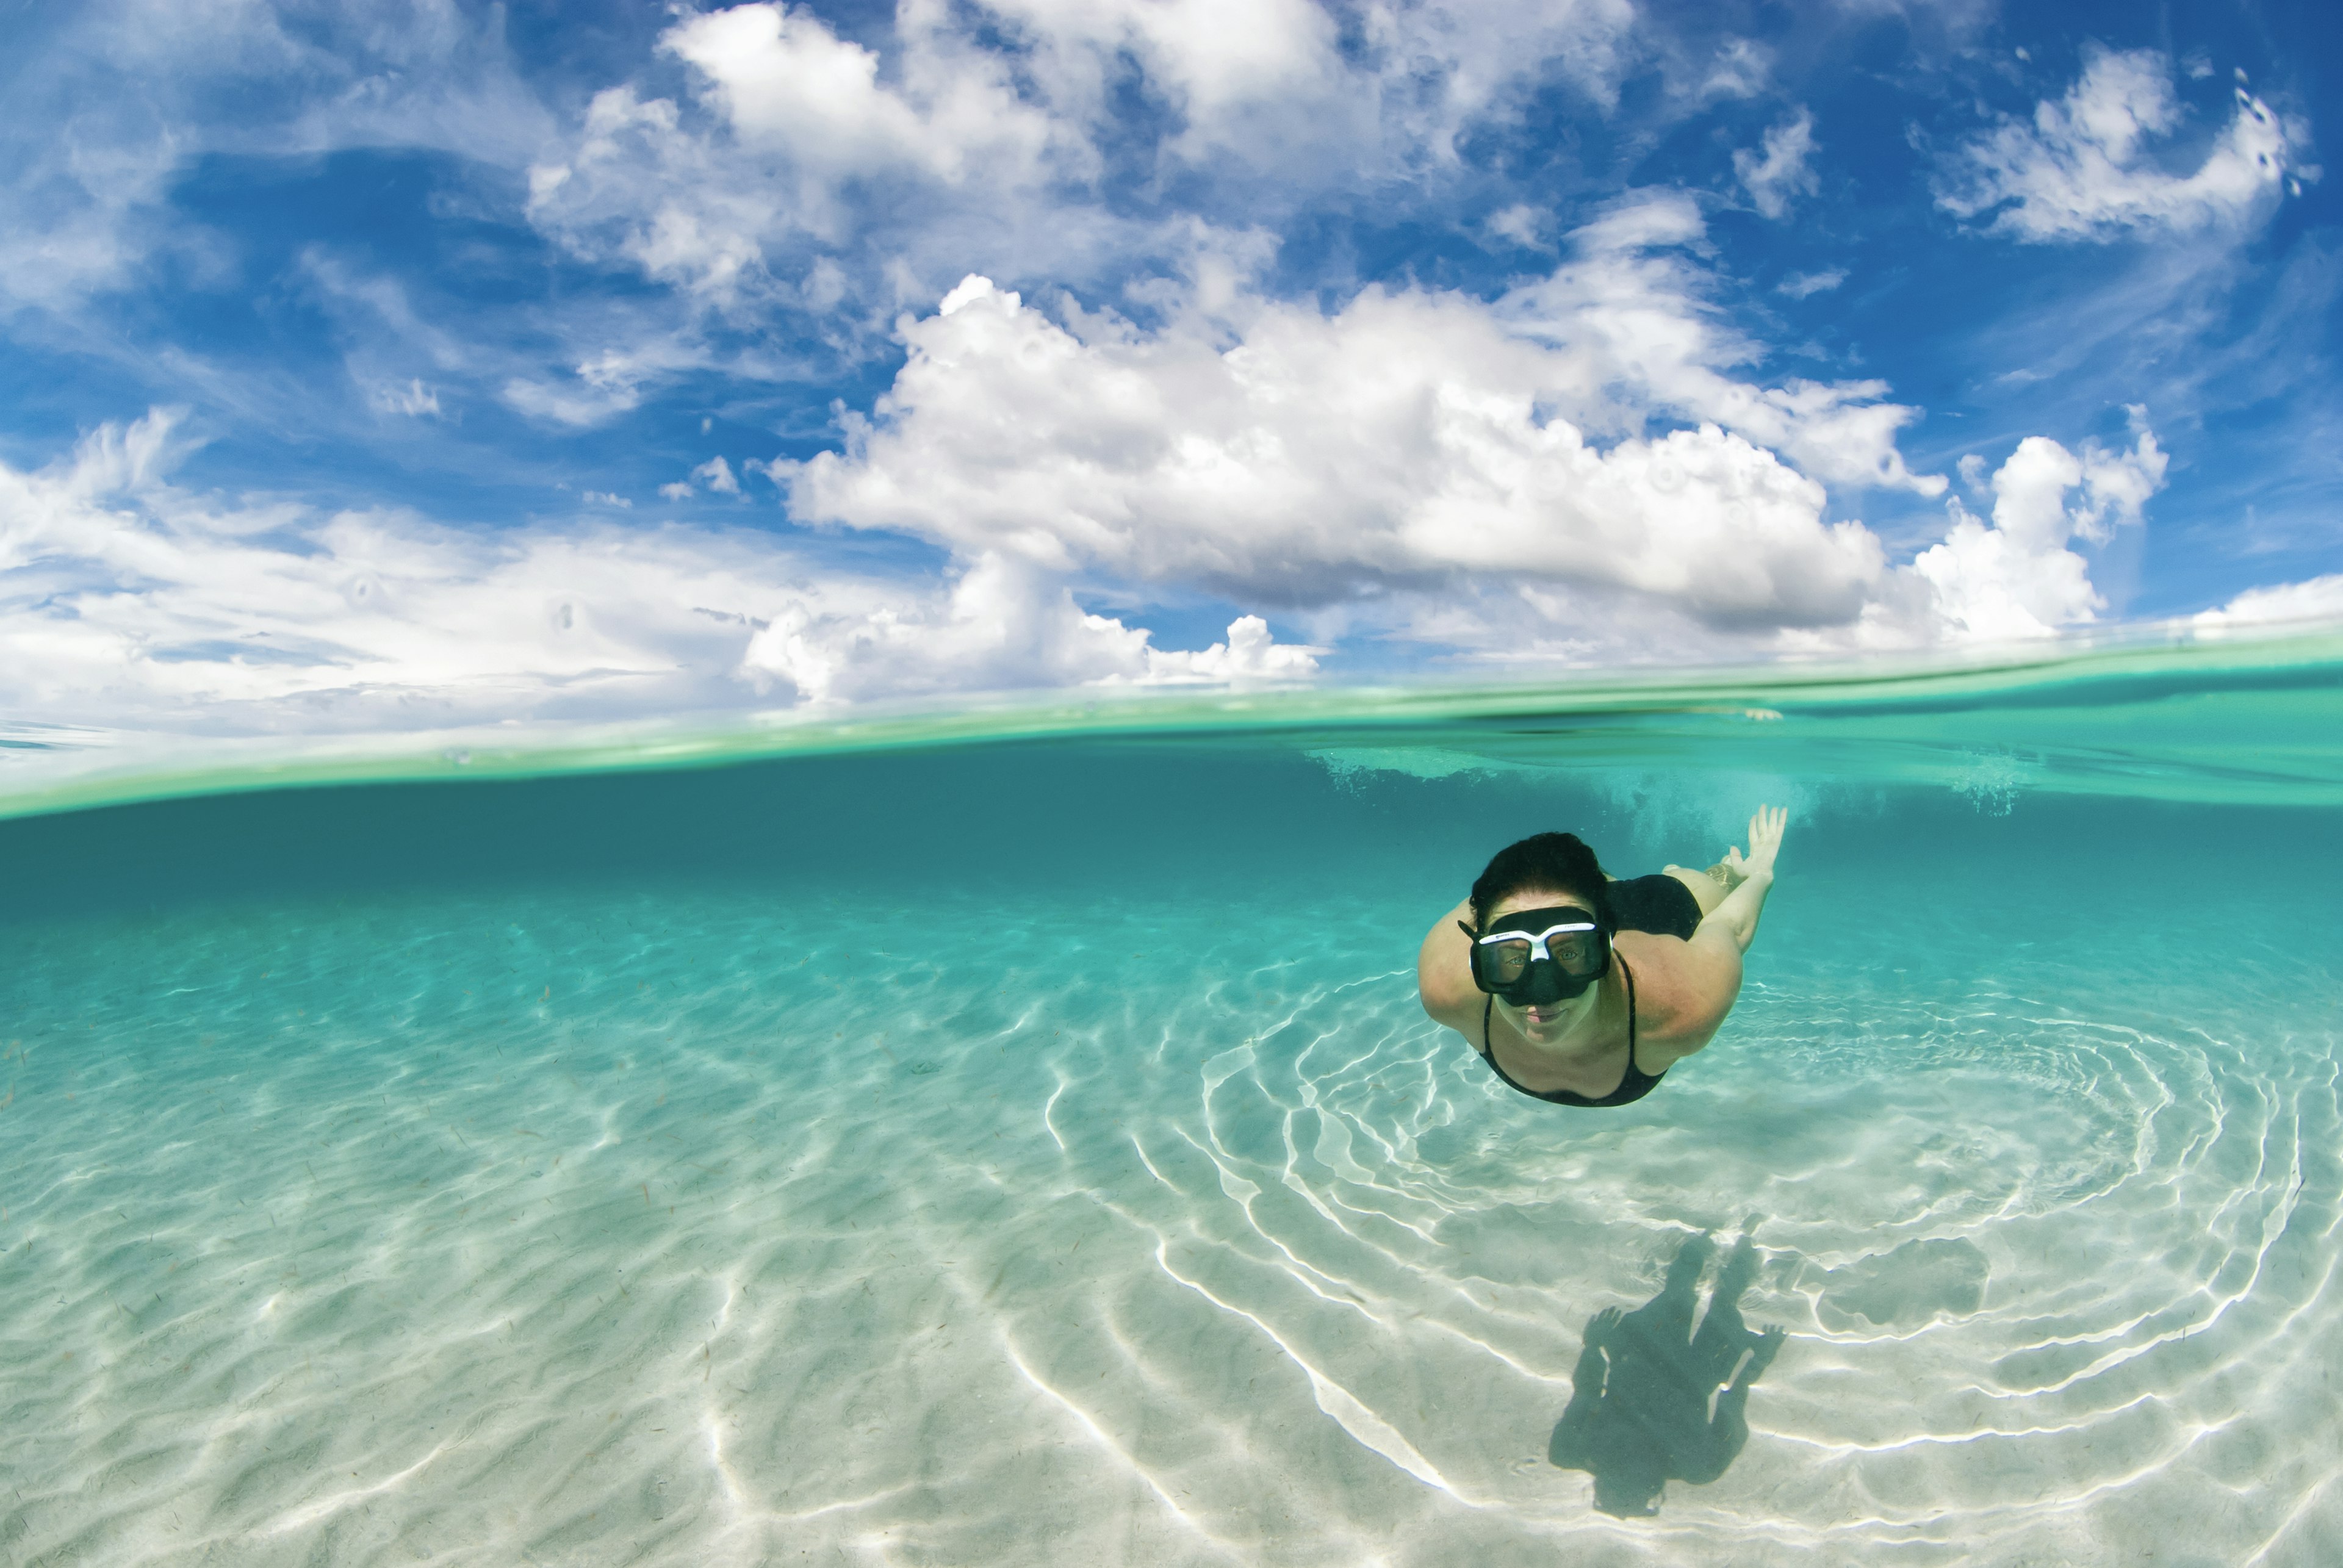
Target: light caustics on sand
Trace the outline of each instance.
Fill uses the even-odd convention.
[[[600,770],[576,753],[501,781],[236,795],[249,775],[81,778],[145,805],[0,822],[0,846],[25,885],[0,984],[0,1407],[13,1439],[0,1543],[7,1561],[750,1564],[802,1554],[862,1563],[1814,1562],[2324,1563],[2343,1545],[2343,1419],[2326,1389],[2343,1356],[2343,1134],[2331,881],[2300,873],[2343,841],[2337,660],[2260,649],[1837,692],[1691,693],[1564,703],[1256,697],[1241,715],[1052,738],[985,719],[719,769]],[[1795,807],[1792,857],[1726,1033],[1634,1107],[1569,1115],[1513,1095],[1416,1007],[1410,961],[1421,934],[1493,844],[1527,827],[1581,826],[1621,870],[1713,851],[1765,791]],[[1666,1483],[1649,1518],[1614,1518],[1548,1452],[1598,1313],[1654,1301],[1671,1259],[1699,1236],[1750,1249],[1739,1312],[1787,1336],[1748,1394],[1746,1441],[1711,1481]]]

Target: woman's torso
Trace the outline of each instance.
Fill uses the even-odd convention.
[[[1493,998],[1484,1000],[1481,1054],[1503,1082],[1519,1092],[1554,1103],[1583,1107],[1612,1107],[1639,1100],[1657,1085],[1667,1069],[1647,1073],[1637,1060],[1637,1035],[1633,970],[1624,959],[1614,952],[1614,972],[1604,979],[1597,1025],[1597,1044],[1565,1064],[1532,1050],[1512,1027],[1493,1014]],[[1509,1070],[1499,1054],[1513,1060],[1516,1070]]]
[[[1665,1074],[1666,1063],[1649,1072],[1639,1057],[1638,1021],[1633,967],[1614,941],[1613,970],[1604,978],[1594,1040],[1564,1062],[1536,1050],[1493,1010],[1493,999],[1484,998],[1479,1050],[1501,1080],[1519,1092],[1554,1103],[1584,1107],[1606,1107],[1628,1104],[1650,1092]],[[1617,932],[1688,939],[1700,921],[1700,910],[1688,890],[1670,876],[1658,875],[1612,881],[1609,890]]]

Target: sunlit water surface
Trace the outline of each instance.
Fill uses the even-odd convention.
[[[2331,1563],[2343,1555],[2337,943],[2343,828],[2316,778],[2271,804],[2206,781],[2266,773],[2244,745],[2174,764],[2173,734],[2136,755],[2142,789],[2062,789],[2042,751],[1961,751],[1935,779],[1801,749],[1796,714],[1713,767],[1529,727],[1075,739],[792,759],[713,769],[232,795],[32,818],[0,826],[11,894],[0,998],[0,1561],[15,1563]],[[1494,848],[1530,829],[1575,827],[1624,874],[1716,855],[1760,798],[1792,805],[1791,839],[1739,1009],[1714,1045],[1632,1108],[1571,1111],[1514,1096],[1416,1006],[1414,946]],[[1704,1305],[1744,1236],[1745,1328],[1785,1332],[1722,1473],[1604,1496],[1554,1445],[1598,1312],[1643,1306],[1704,1232]],[[2331,674],[2288,689],[2302,723],[2343,717]],[[1709,1419],[1730,1365],[1685,1396]]]

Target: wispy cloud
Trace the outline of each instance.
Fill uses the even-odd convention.
[[[1810,164],[1816,148],[1811,113],[1802,107],[1792,118],[1768,130],[1763,137],[1761,153],[1741,148],[1735,152],[1733,161],[1735,172],[1757,209],[1765,216],[1777,220],[1785,216],[1795,196],[1815,194],[1819,188],[1819,178]]]
[[[377,407],[384,411],[411,417],[439,416],[442,410],[436,388],[427,387],[419,378],[409,378],[406,385],[389,384],[377,385],[372,395],[372,400]]]
[[[1959,147],[1941,173],[1937,203],[1965,219],[1991,214],[1990,228],[2028,241],[2101,241],[2133,232],[2243,226],[2275,206],[2286,180],[2297,137],[2268,104],[2239,85],[2232,116],[2197,167],[2186,173],[2167,169],[2152,146],[2180,130],[2186,114],[2173,86],[2170,57],[2152,50],[2113,51],[2089,44],[2080,77],[2060,100],[2040,102],[2028,121],[2007,120]]]
[[[519,166],[552,129],[552,120],[517,76],[496,15],[474,18],[451,5],[415,9],[375,0],[310,9],[295,20],[269,4],[100,0],[12,23],[12,48],[38,52],[39,65],[11,73],[9,111],[0,117],[0,300],[65,313],[134,282],[151,257],[199,251],[213,237],[168,220],[164,206],[176,179],[206,156],[312,156],[357,146],[445,148],[472,159]]]
[[[1813,272],[1795,272],[1785,276],[1776,286],[1776,291],[1793,299],[1803,299],[1816,294],[1835,289],[1846,280],[1848,274],[1844,267],[1834,267]]]

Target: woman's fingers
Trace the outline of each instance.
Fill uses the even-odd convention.
[[[1750,864],[1770,867],[1778,850],[1786,823],[1786,808],[1777,808],[1761,804],[1749,821],[1748,837],[1748,852],[1745,858],[1737,847],[1728,850],[1725,862],[1738,870]]]
[[[1749,820],[1746,853],[1738,846],[1729,847],[1723,858],[1724,863],[1738,871],[1755,864],[1770,864],[1778,849],[1786,827],[1787,809],[1761,804]]]

